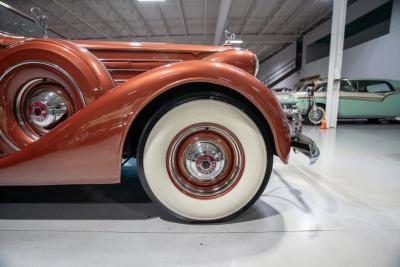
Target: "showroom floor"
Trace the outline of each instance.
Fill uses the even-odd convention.
[[[151,203],[127,195],[126,188],[104,187],[66,187],[38,189],[34,192],[17,190],[21,195],[7,201],[4,196],[0,205],[0,266],[167,266],[172,265],[191,266],[320,266],[400,266],[400,124],[371,125],[367,124],[341,124],[337,130],[322,130],[308,127],[304,131],[317,140],[322,154],[319,162],[310,167],[303,156],[292,154],[289,165],[284,165],[275,157],[273,173],[269,184],[260,201],[245,214],[233,221],[219,224],[203,225],[192,225],[175,222]]]

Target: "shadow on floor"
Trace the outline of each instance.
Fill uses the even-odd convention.
[[[3,203],[83,203],[81,202],[90,203],[142,203],[151,202],[144,191],[139,182],[124,182],[120,184],[102,185],[75,185],[57,186],[17,187],[0,187],[0,202]]]
[[[161,220],[182,224],[190,224],[186,222],[179,221],[160,208],[156,204],[150,203],[101,203],[85,202],[83,203],[0,203],[0,219],[36,220],[145,220],[159,217]],[[259,220],[271,217],[281,217],[278,211],[260,199],[248,210],[239,216],[229,221],[223,222],[223,224],[232,224]]]
[[[142,187],[136,172],[136,164],[132,162],[123,168],[122,183],[118,184],[104,185],[68,185],[24,187],[0,187],[0,219],[5,219],[68,220],[94,220],[98,219],[111,220],[141,220],[159,217],[166,221],[178,222],[175,218],[171,216],[156,205],[152,203]],[[278,211],[261,200],[260,200],[247,211],[235,219],[226,222],[227,224],[258,220],[264,218],[277,215]]]
[[[368,124],[369,125],[396,125],[400,124],[400,121],[396,120],[392,120],[376,119],[372,120],[362,119],[338,119],[338,125],[349,125],[353,124],[358,125]]]

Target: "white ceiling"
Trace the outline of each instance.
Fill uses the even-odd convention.
[[[237,38],[245,40],[242,46],[256,52],[261,60],[265,59],[297,39],[300,36],[328,18],[332,10],[332,0],[167,0],[163,2],[139,2],[135,0],[37,0],[2,0],[7,4],[27,14],[32,6],[39,6],[48,17],[50,27],[67,37],[71,39],[101,39],[147,41],[202,44],[222,43],[225,39],[223,35],[224,25],[228,24],[230,31],[236,33]]]

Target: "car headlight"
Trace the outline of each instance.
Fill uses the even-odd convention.
[[[255,56],[256,65],[254,75],[255,77],[257,75],[259,70],[259,66],[260,66],[258,58],[256,54],[254,54]]]

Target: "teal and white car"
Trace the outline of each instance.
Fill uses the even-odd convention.
[[[348,80],[350,79],[342,79],[340,89],[338,114],[338,118],[355,119],[368,119],[372,120],[381,119],[390,119],[400,117],[400,81],[390,80],[366,79]],[[327,80],[320,80],[313,83],[313,88],[317,109],[312,112],[312,97],[309,90],[302,90],[295,92],[284,92],[275,94],[281,103],[283,108],[289,116],[294,108],[298,109],[304,117],[306,122],[316,124],[320,124],[325,114]]]

